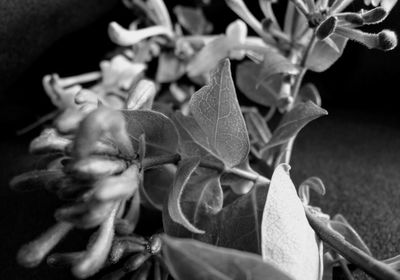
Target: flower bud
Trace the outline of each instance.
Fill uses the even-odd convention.
[[[147,252],[141,252],[143,253],[139,253],[131,257],[124,263],[124,267],[125,271],[130,272],[135,271],[147,261],[151,255]]]
[[[45,232],[37,239],[25,245],[19,250],[18,254],[17,259],[20,264],[25,267],[33,267],[38,265],[43,259],[65,236],[73,227],[70,223],[59,222]]]
[[[55,217],[57,220],[64,221],[74,224],[76,227],[85,229],[90,228],[97,226],[105,221],[109,217],[112,210],[116,203],[82,203],[80,204],[76,204],[71,206],[58,209],[55,213]]]
[[[337,18],[332,16],[330,17],[329,17],[325,20],[317,27],[316,31],[316,35],[318,39],[322,40],[330,36],[334,31],[337,25]]]
[[[86,252],[81,261],[76,264],[72,269],[72,273],[79,278],[86,278],[93,275],[101,269],[107,258],[109,252],[111,248],[112,242],[114,235],[114,230],[113,226],[117,207],[115,206],[106,221],[101,225],[96,237],[94,241],[90,243],[88,248]]]
[[[42,154],[56,152],[63,152],[65,149],[67,145],[71,143],[71,140],[70,140],[59,135],[58,134],[55,130],[55,129],[50,128],[52,129],[47,129],[43,130],[41,134],[31,142],[30,147],[29,149],[32,154]]]
[[[335,31],[335,33],[360,43],[371,49],[374,48],[386,51],[394,49],[397,45],[397,36],[393,31],[389,30],[384,30],[377,34],[366,33],[359,30],[349,28],[340,26],[338,26]]]
[[[64,173],[60,170],[36,170],[28,172],[19,175],[13,178],[10,182],[10,186],[13,190],[22,191],[30,191],[40,189],[44,187],[48,188],[52,188],[53,185],[57,185],[64,177]]]
[[[361,14],[365,24],[374,24],[382,22],[386,17],[387,17],[388,13],[385,9],[381,7],[378,7]]]
[[[65,168],[65,172],[73,174],[74,177],[84,180],[91,180],[98,179],[116,174],[121,172],[127,168],[126,162],[122,160],[117,160],[96,156],[91,156],[86,158],[80,159],[69,164]]]
[[[65,267],[69,267],[73,265],[79,261],[84,255],[84,252],[73,252],[71,253],[57,253],[50,255],[47,259],[47,264],[52,267],[59,268]]]
[[[380,49],[386,51],[393,50],[397,45],[397,37],[396,33],[390,30],[383,30],[378,34],[379,42]]]
[[[129,110],[147,109],[151,109],[153,102],[155,96],[157,91],[155,83],[151,81],[146,79],[141,79],[137,84],[135,88],[130,94],[126,103],[126,108]]]

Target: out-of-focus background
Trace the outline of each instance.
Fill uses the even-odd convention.
[[[342,58],[334,66],[324,73],[309,73],[305,80],[314,82],[322,94],[323,106],[330,112],[328,116],[314,122],[301,132],[294,148],[292,172],[295,182],[299,183],[310,176],[319,176],[326,183],[327,197],[313,200],[330,214],[343,213],[365,239],[375,255],[380,258],[386,258],[400,253],[400,208],[398,204],[400,197],[400,111],[398,107],[400,60],[399,49],[386,53],[367,49],[354,43],[349,43]],[[37,129],[22,136],[16,136],[16,131],[33,122],[53,109],[52,105],[42,89],[41,80],[45,74],[56,73],[65,76],[97,70],[99,62],[114,46],[107,36],[107,26],[110,21],[117,21],[126,26],[132,19],[132,13],[123,7],[119,0],[52,0],[47,1],[31,0],[22,1],[2,0],[0,4],[0,123],[2,130],[0,141],[0,279],[69,279],[69,275],[42,265],[39,269],[27,270],[16,265],[15,256],[18,247],[31,239],[52,223],[53,202],[50,196],[44,193],[21,194],[10,191],[7,184],[11,177],[34,166],[34,158],[28,155],[28,142],[41,131]],[[214,24],[216,31],[223,31],[226,25],[237,17],[225,6],[224,1],[211,1],[211,5],[206,9],[206,15]],[[378,31],[383,28],[390,28],[400,33],[400,25],[397,20],[400,15],[400,5],[393,11],[386,21],[370,31]],[[247,1],[253,12],[261,18],[261,11],[257,8],[256,1]],[[177,3],[189,5],[191,1],[165,1],[170,9]],[[277,12],[282,13],[285,5],[277,4]],[[357,1],[352,7],[359,7]]]

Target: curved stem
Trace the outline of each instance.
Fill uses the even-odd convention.
[[[342,235],[327,226],[325,222],[310,212],[311,211],[305,207],[305,212],[308,220],[311,226],[318,235],[321,240],[325,242],[332,248],[349,261],[370,275],[379,280],[400,280],[400,275],[388,265],[382,262],[377,260],[351,244],[344,239]]]
[[[309,43],[308,44],[306,48],[299,64],[300,69],[301,68],[300,72],[297,76],[292,88],[292,92],[293,102],[289,105],[288,110],[289,111],[293,108],[299,92],[301,84],[305,75],[307,71],[306,63],[308,58],[310,54],[313,49],[316,42],[316,36],[315,31],[314,31]],[[287,165],[290,161],[294,143],[296,136],[293,136],[286,144],[283,148],[284,154],[284,155],[278,163],[278,164],[283,163],[287,163]]]

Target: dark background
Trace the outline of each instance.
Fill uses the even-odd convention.
[[[292,172],[295,182],[298,183],[310,176],[320,176],[326,184],[328,193],[324,199],[315,199],[315,203],[320,204],[330,215],[341,211],[365,238],[376,257],[385,258],[400,253],[400,210],[398,204],[400,197],[400,112],[398,108],[398,82],[400,71],[399,49],[387,53],[367,49],[350,41],[341,59],[325,73],[309,73],[305,80],[315,82],[322,96],[323,106],[329,111],[330,115],[309,125],[300,135],[294,149]],[[112,50],[114,46],[107,37],[108,22],[114,20],[126,25],[132,20],[132,14],[116,0],[5,1],[0,3],[0,123],[2,130],[0,145],[0,279],[59,279],[70,277],[41,265],[41,269],[28,270],[18,267],[15,262],[16,251],[20,245],[30,240],[52,223],[52,213],[55,205],[51,203],[52,198],[44,193],[22,194],[13,193],[8,188],[9,179],[20,172],[28,170],[35,165],[34,159],[27,154],[28,143],[40,130],[35,130],[23,136],[16,136],[15,131],[30,124],[53,109],[52,105],[42,89],[41,80],[45,74],[56,73],[65,76],[97,70],[99,62],[107,51]],[[216,31],[222,32],[225,26],[236,17],[226,8],[223,1],[215,1],[205,11],[210,20],[217,18],[218,22],[213,21]],[[400,5],[392,11],[388,19],[376,29],[389,28],[399,32]],[[261,18],[261,14],[255,5],[253,12]],[[167,1],[169,7],[180,1]],[[279,5],[277,10],[280,14],[284,7]]]

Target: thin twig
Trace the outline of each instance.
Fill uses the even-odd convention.
[[[388,265],[374,258],[345,240],[342,235],[327,226],[326,223],[315,215],[311,213],[309,209],[305,208],[305,213],[310,224],[321,240],[325,242],[347,260],[378,280],[400,280],[400,274],[398,273]]]

